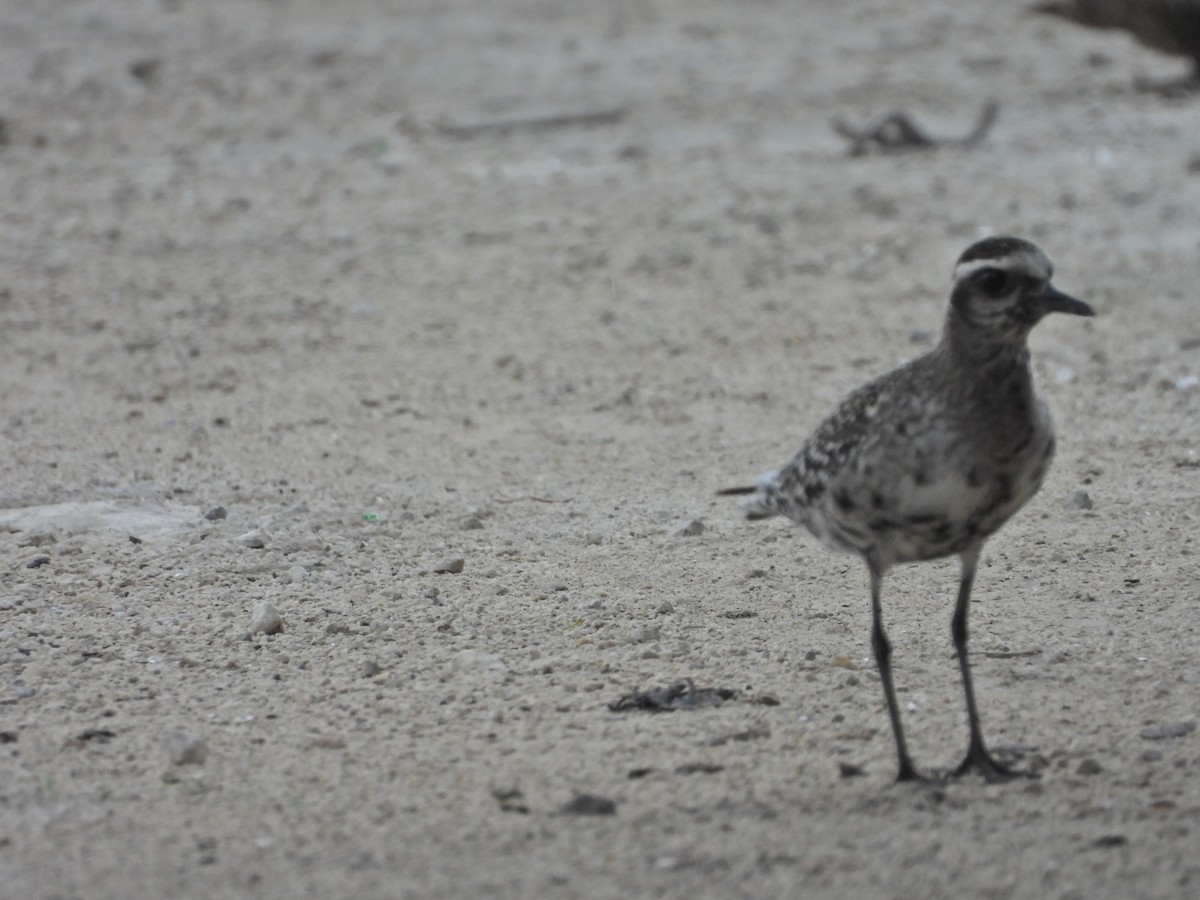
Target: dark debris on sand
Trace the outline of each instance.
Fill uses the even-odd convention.
[[[697,688],[691,679],[685,679],[670,686],[663,688],[655,688],[645,691],[633,691],[608,704],[609,711],[616,712],[639,710],[654,712],[665,712],[721,706],[724,702],[735,698],[737,694],[736,690],[725,688]]]

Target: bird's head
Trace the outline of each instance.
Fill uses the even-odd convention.
[[[951,327],[970,335],[972,339],[990,342],[1022,343],[1032,328],[1048,313],[1059,312],[1082,316],[1095,316],[1090,305],[1057,290],[1050,282],[1053,271],[1052,263],[1037,246],[1020,238],[1001,236],[986,238],[968,247],[959,258],[954,269],[954,285],[950,297]]]

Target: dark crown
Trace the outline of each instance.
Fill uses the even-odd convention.
[[[1000,260],[1014,256],[1018,254],[1040,255],[1041,251],[1031,242],[1011,236],[995,236],[983,239],[973,244],[962,253],[956,265],[964,263],[985,260]]]

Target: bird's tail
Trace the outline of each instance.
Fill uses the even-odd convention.
[[[772,517],[779,514],[777,509],[772,501],[773,494],[771,490],[775,482],[776,472],[769,472],[759,477],[754,486],[743,486],[721,490],[717,492],[718,496],[742,496],[746,498],[740,504],[745,512],[747,518],[752,520]]]

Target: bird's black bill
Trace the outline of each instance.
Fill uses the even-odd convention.
[[[1067,294],[1061,292],[1048,284],[1041,298],[1040,306],[1047,312],[1058,312],[1073,315],[1088,317],[1095,317],[1095,311],[1090,305]]]

